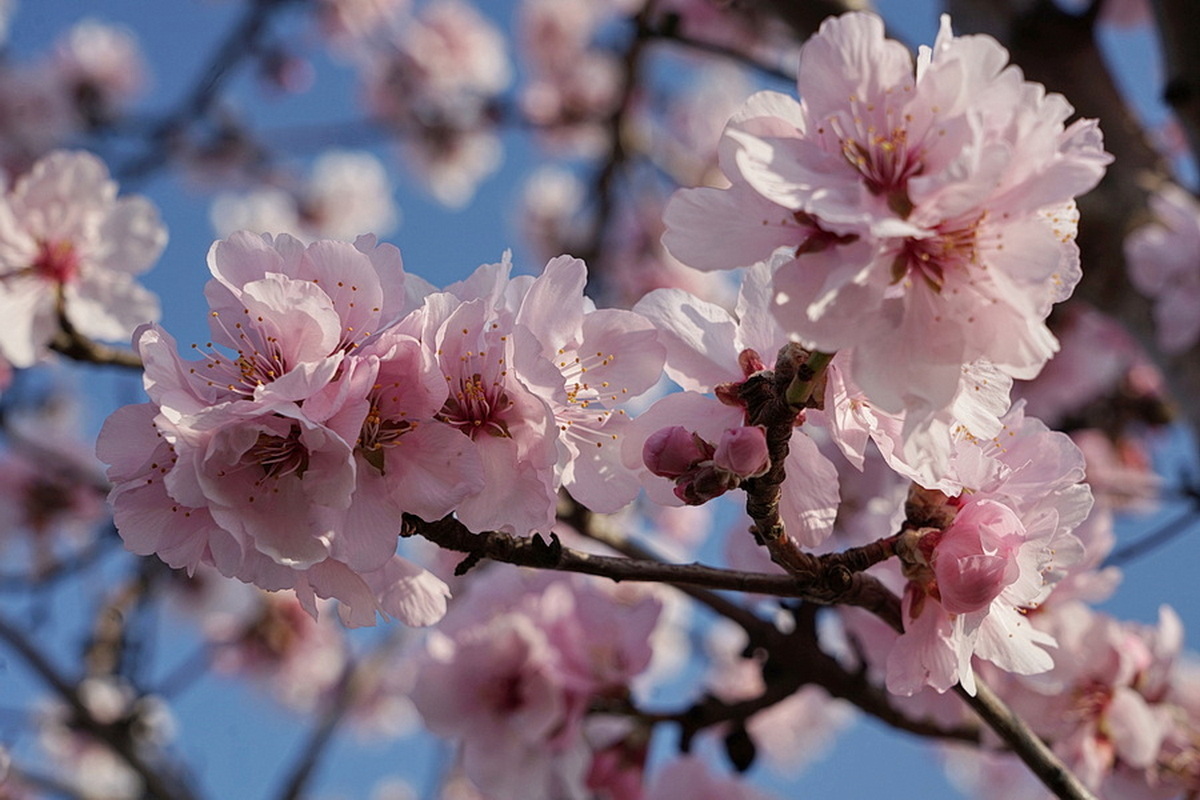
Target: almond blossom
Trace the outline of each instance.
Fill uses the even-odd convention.
[[[946,16],[934,47],[922,49],[915,68],[904,46],[884,39],[882,21],[872,14],[853,13],[825,21],[802,51],[798,83],[801,102],[771,91],[755,95],[731,121],[720,147],[721,167],[732,184],[729,188],[681,191],[667,209],[667,246],[686,263],[709,270],[766,262],[777,249],[791,257],[775,271],[773,310],[786,332],[808,347],[829,352],[853,349],[853,378],[875,405],[888,412],[928,416],[951,404],[962,365],[985,359],[1009,377],[1033,377],[1056,348],[1044,321],[1052,304],[1067,297],[1079,277],[1073,197],[1097,184],[1107,161],[1094,121],[1063,125],[1072,110],[1063,98],[1026,81],[997,42],[985,36],[953,37]]]
[[[141,196],[117,197],[117,189],[102,161],[85,152],[57,151],[43,158],[18,180],[0,203],[0,311],[6,322],[0,334],[0,354],[16,367],[28,367],[46,354],[48,346],[60,329],[60,316],[81,335],[105,341],[126,340],[140,323],[158,318],[158,300],[134,278],[151,267],[166,244],[166,233],[152,204]]]
[[[939,492],[914,488],[909,497],[907,530],[897,546],[907,581],[902,598],[904,629],[887,659],[887,686],[894,693],[909,695],[928,685],[942,693],[959,681],[970,694],[976,690],[971,659],[976,656],[1012,673],[1027,675],[1051,670],[1054,638],[1031,624],[1024,614],[1040,605],[1069,567],[1084,558],[1083,545],[1071,532],[1087,517],[1092,505],[1091,492],[1083,483],[1083,457],[1065,435],[1047,430],[1038,420],[1024,417],[1020,404],[1004,418],[1005,428],[992,441],[962,441],[954,466],[968,488],[959,497],[949,498]]]

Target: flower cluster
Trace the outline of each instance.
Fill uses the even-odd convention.
[[[473,530],[505,530],[521,534],[550,528],[560,484],[595,510],[614,511],[634,498],[637,482],[618,470],[624,403],[655,383],[663,359],[650,324],[631,312],[596,310],[581,295],[587,272],[582,262],[565,257],[553,260],[539,278],[510,278],[509,262],[482,266],[472,277],[440,293],[404,272],[398,250],[364,236],[354,244],[322,240],[306,246],[292,238],[237,234],[214,245],[208,260],[213,277],[207,287],[212,338],[198,362],[181,359],[169,334],[155,324],[141,327],[134,336],[151,402],[119,409],[99,435],[98,452],[109,468],[116,522],[129,548],[140,554],[158,553],[169,565],[193,570],[202,563],[268,590],[292,588],[314,615],[316,597],[336,597],[349,624],[372,624],[378,611],[413,624],[429,624],[443,615],[447,590],[440,580],[395,554],[403,513],[434,521],[453,511]]]
[[[772,310],[787,334],[813,349],[852,354],[852,379],[878,409],[925,420],[950,406],[959,390],[961,369],[982,359],[1007,377],[1033,378],[1057,347],[1044,322],[1052,304],[1067,297],[1079,278],[1074,197],[1097,184],[1108,161],[1094,120],[1063,126],[1072,109],[1063,98],[1025,80],[999,44],[987,36],[954,37],[946,17],[933,48],[923,48],[914,68],[906,48],[884,38],[882,20],[870,14],[849,14],[826,21],[802,50],[798,82],[801,101],[771,91],[757,94],[731,119],[720,146],[720,164],[730,187],[681,190],[667,207],[665,245],[683,262],[701,269],[725,269],[767,262],[776,251],[787,254],[774,275]]]

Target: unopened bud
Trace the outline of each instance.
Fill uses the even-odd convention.
[[[770,468],[770,459],[765,434],[765,429],[760,426],[745,426],[726,430],[716,448],[713,459],[717,466],[734,474],[743,479],[757,477],[765,473]]]
[[[671,426],[660,430],[648,437],[643,447],[643,462],[651,472],[658,476],[675,479],[689,472],[697,462],[712,459],[713,447],[681,426]]]

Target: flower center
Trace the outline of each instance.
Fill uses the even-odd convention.
[[[293,423],[292,428],[286,436],[280,436],[267,433],[260,433],[255,443],[246,453],[246,459],[263,467],[264,478],[279,478],[294,474],[302,478],[309,465],[309,455],[307,450],[299,440],[300,433],[299,426]]]
[[[503,416],[513,404],[499,382],[486,382],[479,372],[467,377],[460,378],[458,390],[449,397],[438,416],[440,420],[458,428],[473,439],[482,433],[497,437],[510,438],[508,427]]]
[[[42,241],[38,242],[38,253],[30,267],[37,275],[49,281],[62,284],[67,283],[75,279],[78,274],[80,265],[80,258],[72,243],[67,240],[54,242]]]
[[[935,292],[941,293],[949,273],[965,271],[970,265],[978,263],[977,244],[977,235],[980,218],[960,227],[939,230],[935,235],[927,238],[907,238],[892,264],[892,283],[897,284],[909,278],[919,279]]]

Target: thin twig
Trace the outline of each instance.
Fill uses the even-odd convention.
[[[327,708],[318,723],[312,730],[278,796],[279,800],[298,800],[303,797],[308,783],[314,774],[321,757],[349,708],[353,693],[353,683],[358,663],[351,658],[344,666]]]
[[[1096,800],[1096,798],[1061,761],[1053,751],[983,682],[976,677],[976,695],[969,694],[959,685],[954,688],[956,692],[980,717],[987,725],[1001,737],[1054,795],[1062,800]]]
[[[1188,533],[1200,520],[1194,505],[1170,519],[1153,531],[1115,550],[1106,558],[1101,567],[1117,566],[1125,564],[1171,542],[1171,541]]]

